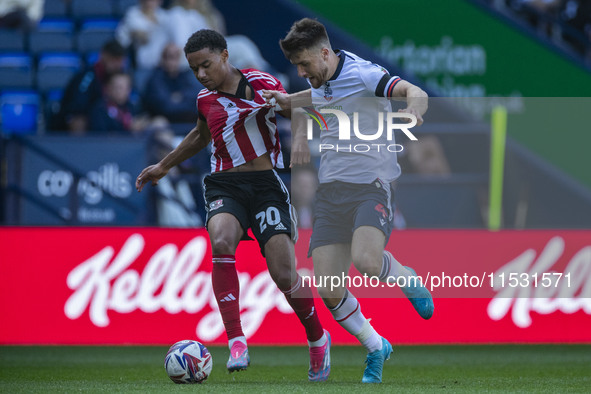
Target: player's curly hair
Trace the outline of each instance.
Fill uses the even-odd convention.
[[[285,38],[279,41],[280,46],[285,55],[289,59],[293,55],[303,50],[315,47],[320,44],[324,45],[330,48],[330,44],[327,32],[323,24],[314,19],[308,18],[304,18],[295,22],[294,23]]]
[[[196,52],[204,48],[208,48],[213,51],[218,51],[220,52],[227,48],[227,44],[225,39],[222,34],[216,31],[208,29],[201,29],[190,36],[184,48],[185,55],[191,53]]]

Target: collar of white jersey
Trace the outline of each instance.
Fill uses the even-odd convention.
[[[344,63],[346,55],[344,52],[338,49],[334,49],[335,54],[339,57],[339,62],[337,67],[334,73],[329,80],[330,81],[336,80],[340,74],[342,70]]]

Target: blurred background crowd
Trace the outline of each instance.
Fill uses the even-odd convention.
[[[239,68],[255,68],[272,73],[292,92],[308,86],[281,54],[277,42],[296,18],[313,15],[326,22],[334,47],[348,49],[362,57],[374,60],[392,72],[425,87],[431,96],[463,97],[472,90],[476,97],[498,95],[503,81],[509,110],[524,107],[518,96],[545,97],[535,70],[547,77],[542,66],[531,67],[527,61],[505,61],[503,56],[515,48],[497,48],[484,43],[486,37],[474,35],[475,43],[465,42],[471,21],[463,21],[455,38],[445,16],[424,15],[415,24],[421,28],[404,35],[406,28],[366,28],[381,10],[422,8],[429,2],[417,0],[416,6],[403,2],[380,0],[371,5],[360,1],[266,0],[247,2],[233,0],[0,0],[0,153],[4,169],[0,173],[0,224],[61,224],[76,225],[139,224],[173,226],[201,226],[205,217],[200,181],[209,171],[209,151],[204,151],[172,171],[148,197],[129,195],[120,200],[108,187],[108,176],[82,160],[65,162],[68,156],[35,144],[46,137],[67,138],[87,150],[90,140],[119,145],[123,138],[149,142],[140,160],[127,164],[125,185],[143,165],[151,163],[178,143],[197,121],[195,98],[201,87],[184,58],[183,47],[190,34],[202,28],[214,29],[226,35],[231,63]],[[433,106],[421,131],[420,144],[407,146],[399,156],[404,175],[398,195],[397,227],[484,227],[486,222],[489,127],[484,123],[466,125],[467,117],[459,111],[437,110]],[[538,42],[562,59],[569,59],[578,69],[564,74],[582,84],[564,83],[578,98],[587,85],[591,68],[591,0],[454,0],[455,7],[477,6],[496,19],[488,27],[500,20],[537,43],[528,46],[528,53],[538,53]],[[541,226],[585,226],[591,203],[590,194],[509,142],[506,164],[520,169],[506,179],[505,222],[517,228]],[[314,166],[289,172],[290,124],[278,117],[287,170],[279,173],[290,186],[302,227],[312,226],[311,208],[317,181]],[[88,184],[110,198],[102,200],[115,208],[80,207],[89,173],[105,176]],[[91,164],[101,169],[118,167],[122,175],[125,159],[107,158],[110,148],[95,148],[93,155],[104,155],[107,164]],[[529,148],[542,141],[539,130],[521,141]],[[546,210],[551,198],[567,201],[565,210]],[[573,173],[587,180],[588,174],[575,162]],[[564,154],[560,159],[571,164],[577,155]],[[34,171],[25,165],[39,161],[40,167]],[[74,181],[62,182],[62,174],[69,174]],[[552,148],[546,154],[546,159],[555,158]],[[554,198],[546,190],[564,194]],[[515,41],[511,34],[501,39]],[[43,158],[29,157],[31,151]],[[314,12],[301,5],[314,6]]]

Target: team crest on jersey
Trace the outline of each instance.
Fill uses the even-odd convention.
[[[223,205],[223,200],[221,199],[214,201],[209,204],[209,211],[212,211],[221,208]]]
[[[327,101],[331,101],[333,97],[333,93],[332,88],[331,88],[329,83],[327,82],[325,85],[324,93],[324,97]]]

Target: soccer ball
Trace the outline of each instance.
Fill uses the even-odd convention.
[[[213,363],[211,355],[206,347],[199,342],[192,340],[182,340],[171,346],[165,357],[164,366],[168,375],[172,381],[178,384],[189,383],[201,383],[206,380],[211,372]]]

